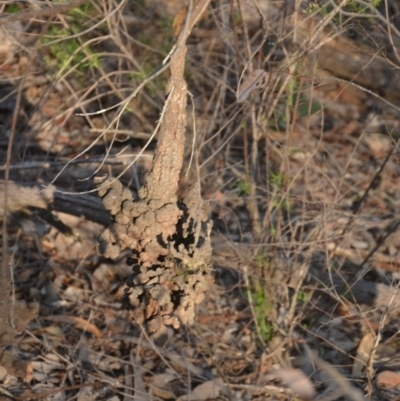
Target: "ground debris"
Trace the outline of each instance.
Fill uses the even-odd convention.
[[[25,377],[26,369],[25,362],[17,358],[10,347],[13,343],[15,336],[23,331],[32,319],[33,320],[37,316],[39,309],[39,305],[35,303],[27,304],[21,301],[17,301],[13,298],[12,293],[10,265],[10,260],[3,245],[3,257],[1,262],[0,281],[0,366],[2,366],[11,374],[17,377]]]

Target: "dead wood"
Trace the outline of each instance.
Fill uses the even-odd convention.
[[[343,296],[347,299],[352,300],[360,304],[381,308],[388,308],[391,312],[396,312],[400,306],[400,293],[397,287],[365,280],[354,280],[346,281],[345,277],[341,277],[338,275],[329,276],[325,273],[321,279],[310,275],[309,277],[309,281],[319,286],[322,281],[329,292],[329,288],[333,288],[337,291],[339,296]]]
[[[296,14],[296,44],[301,46],[309,56],[313,66],[317,62],[318,67],[328,72],[333,76],[354,83],[395,104],[400,101],[400,83],[398,77],[398,72],[394,67],[394,62],[383,56],[382,49],[373,48],[359,42],[338,34],[332,28],[326,27],[316,34],[316,26],[321,22],[318,18],[305,15],[300,12]],[[400,47],[395,43],[392,44],[397,47],[396,52],[400,52]]]
[[[104,205],[113,217],[113,224],[99,236],[99,250],[105,257],[117,257],[123,248],[132,248],[132,256],[127,262],[133,265],[133,274],[127,281],[128,288],[122,302],[130,311],[131,318],[138,324],[144,324],[149,333],[158,340],[166,334],[166,326],[178,328],[180,323],[189,324],[193,322],[195,305],[201,302],[211,280],[211,266],[209,262],[211,254],[210,232],[212,223],[208,219],[200,195],[200,187],[194,186],[183,199],[178,200],[177,191],[182,166],[186,125],[187,86],[184,77],[186,47],[185,43],[190,31],[210,0],[199,0],[193,8],[178,38],[175,50],[172,54],[170,64],[171,75],[167,87],[167,98],[164,108],[158,141],[153,162],[150,171],[146,177],[145,184],[139,191],[140,202],[134,202],[129,191],[118,181],[98,177],[95,181],[99,188],[99,193]]]
[[[369,94],[375,95],[375,99],[380,97],[396,105],[400,102],[400,84],[398,70],[400,60],[396,59],[396,54],[400,54],[400,42],[395,33],[389,40],[388,34],[379,33],[380,30],[392,29],[388,27],[379,27],[371,34],[375,39],[375,43],[372,43],[374,39],[369,40],[369,45],[361,40],[352,40],[343,33],[343,26],[339,26],[327,17],[311,15],[302,8],[305,4],[300,6],[300,11],[294,11],[293,2],[284,2],[284,7],[281,3],[260,2],[261,9],[265,7],[264,14],[273,31],[279,36],[283,25],[285,26],[288,37],[293,38],[292,45],[302,50],[301,57],[306,56],[310,63],[310,75],[321,85],[333,81],[323,78],[318,82],[318,75],[322,75],[321,70],[329,75],[357,85],[366,91],[357,91],[363,99]],[[259,29],[260,15],[256,12],[243,16],[248,26],[252,29]],[[256,11],[257,7],[247,7],[244,11]],[[318,65],[317,76],[315,76],[314,65]],[[175,25],[179,27],[179,20]],[[287,39],[287,44],[292,40]],[[381,24],[378,19],[377,25]]]
[[[7,189],[8,193],[7,208],[9,213],[28,212],[33,209],[57,211],[80,217],[81,215],[87,220],[95,222],[105,226],[109,224],[110,218],[110,214],[104,207],[101,201],[95,196],[88,194],[65,194],[63,189],[52,186],[48,186],[44,188],[38,185],[26,184],[18,183],[14,181],[9,181]],[[0,180],[0,221],[4,215],[4,181]]]
[[[30,185],[20,184],[13,181],[9,181],[7,187],[7,212],[17,212],[25,210],[29,207],[47,208],[48,204],[53,202],[54,196],[54,187],[50,187],[43,189],[36,185]],[[0,219],[2,219],[4,215],[4,198],[5,184],[3,180],[0,180]]]
[[[79,194],[73,195],[69,194],[65,194],[57,190],[53,195],[53,202],[49,204],[48,209],[61,212],[76,216],[82,216],[87,220],[95,222],[104,226],[108,226],[110,221],[110,213],[107,211],[98,197],[87,194]]]

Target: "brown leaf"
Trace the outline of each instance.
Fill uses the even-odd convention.
[[[304,374],[302,370],[298,369],[281,369],[273,373],[278,377],[278,378],[296,394],[301,398],[308,399],[314,399],[316,392],[314,386],[310,379]]]
[[[21,378],[25,378],[26,374],[26,362],[16,358],[13,354],[12,350],[8,350],[6,349],[0,348],[0,365],[6,369],[8,373],[16,377]]]
[[[252,71],[248,77],[242,81],[238,89],[237,94],[237,102],[240,103],[244,102],[248,98],[250,94],[256,90],[263,89],[267,85],[269,81],[270,75],[269,73],[262,69],[259,69]]]
[[[400,372],[388,371],[382,371],[377,375],[376,380],[376,384],[378,388],[384,389],[386,390],[391,389],[395,389],[400,390]]]
[[[221,392],[223,384],[221,380],[210,380],[199,385],[193,390],[191,394],[179,397],[179,401],[184,401],[188,400],[195,401],[203,401],[217,398]]]
[[[63,323],[69,323],[74,325],[78,328],[80,329],[91,333],[97,337],[100,338],[103,336],[100,330],[93,324],[82,318],[77,317],[73,316],[57,315],[53,315],[51,316],[43,317],[47,320]]]
[[[361,377],[363,373],[364,368],[368,362],[371,354],[373,350],[376,338],[376,333],[370,332],[362,338],[358,347],[356,357],[353,366],[352,373],[354,376]]]

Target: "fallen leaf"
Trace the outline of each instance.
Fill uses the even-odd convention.
[[[203,401],[211,399],[214,399],[218,397],[222,389],[223,384],[221,380],[217,379],[218,380],[211,380],[203,383],[197,386],[189,395],[185,395],[178,398],[179,401]]]
[[[251,72],[247,78],[242,81],[238,89],[237,94],[237,102],[240,103],[244,102],[248,98],[250,94],[256,90],[262,89],[268,84],[270,75],[269,73],[262,69],[258,69]]]
[[[44,318],[44,319],[61,323],[69,323],[74,325],[81,330],[89,332],[96,336],[96,337],[101,338],[102,334],[100,330],[93,324],[82,318],[77,317],[73,316],[57,315],[53,315],[45,317]]]
[[[4,388],[2,387],[0,387],[0,394],[2,394],[10,398],[10,399],[14,399],[13,395]],[[6,398],[0,397],[0,401],[3,400],[8,400],[8,398]]]
[[[175,400],[176,398],[176,397],[171,391],[163,389],[160,388],[152,385],[150,385],[152,395],[156,397],[160,398],[163,400]]]
[[[357,377],[361,377],[363,375],[363,371],[370,358],[371,354],[373,350],[376,339],[375,333],[371,332],[364,336],[361,340],[359,345],[357,349],[356,357],[353,365],[352,374]]]
[[[158,374],[153,377],[152,381],[152,385],[156,386],[160,388],[164,388],[167,384],[176,379],[176,376],[171,374],[163,373],[162,374]]]
[[[302,370],[298,369],[281,369],[273,372],[273,376],[278,378],[297,395],[301,398],[306,399],[312,399],[315,397],[316,393],[314,386],[310,379],[304,374]]]
[[[386,390],[391,389],[395,389],[400,390],[400,372],[392,371],[382,371],[377,375],[376,380],[376,384],[378,388],[384,389]]]
[[[63,366],[59,360],[52,360],[45,357],[44,361],[30,361],[30,370],[29,375],[38,382],[43,382],[47,380],[55,372],[63,369]]]

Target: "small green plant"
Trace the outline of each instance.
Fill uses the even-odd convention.
[[[297,108],[297,115],[300,117],[306,117],[311,116],[316,113],[320,111],[323,107],[321,103],[314,102],[308,103],[310,102],[303,101],[301,100]]]
[[[65,28],[60,28],[56,26],[53,26],[49,28],[48,34],[43,39],[43,44],[49,43],[49,49],[51,53],[51,56],[46,56],[45,61],[57,71],[64,70],[69,67],[77,66],[76,71],[82,74],[89,68],[98,68],[100,65],[100,56],[96,54],[87,46],[82,46],[76,38],[68,38],[71,34],[78,33],[77,29],[72,29],[72,32]],[[65,40],[52,44],[55,39],[65,37]],[[90,60],[86,58],[88,54],[90,56]]]
[[[143,82],[150,74],[150,71],[148,71],[145,64],[142,64],[137,71],[132,71],[128,76],[131,82],[135,84],[139,84]]]
[[[74,39],[67,39],[59,43],[54,44],[50,44],[49,47],[53,59],[50,57],[45,57],[46,62],[50,65],[54,67],[58,70],[62,69],[66,67],[70,64],[74,65],[79,63],[83,58],[83,54],[76,54],[70,58],[80,47],[78,42]],[[43,44],[51,43],[55,38],[66,37],[70,34],[66,28],[59,28],[55,26],[51,26],[46,36],[43,40]]]
[[[271,186],[275,188],[279,191],[281,191],[283,190],[284,182],[285,176],[284,178],[284,173],[280,172],[276,172],[271,171],[269,181]]]
[[[75,18],[76,19],[86,19],[88,18],[90,13],[94,10],[94,6],[92,3],[88,2],[78,7],[74,8],[67,12],[68,15]]]
[[[8,13],[15,13],[21,11],[21,9],[18,5],[14,4],[10,4],[5,7],[5,12]]]
[[[300,290],[297,297],[297,301],[301,303],[303,303],[307,301],[308,299],[308,293],[304,291]]]
[[[165,17],[159,19],[156,23],[157,27],[163,30],[163,31],[167,31],[168,34],[172,35],[173,29],[173,18],[169,16],[165,16]]]
[[[290,203],[289,199],[286,198],[282,199],[281,194],[284,188],[285,177],[284,173],[278,172],[279,173],[270,172],[270,176],[269,181],[271,186],[274,190],[275,194],[271,201],[274,208],[280,207],[287,212],[290,212],[294,209]]]
[[[295,76],[291,81],[291,82],[287,104],[292,108],[296,105],[296,113],[298,117],[309,117],[322,109],[322,106],[320,102],[311,101],[311,104],[300,92],[300,97],[299,94],[299,81]],[[298,96],[299,100],[297,106],[296,103]]]
[[[273,113],[273,119],[271,122],[270,126],[274,129],[279,131],[283,131],[286,129],[287,123],[287,118],[285,112],[284,112],[278,108],[276,108]]]
[[[309,3],[304,11],[304,13],[309,14],[313,14],[318,12],[320,8],[319,4],[311,3],[310,4]]]
[[[250,295],[253,305],[257,321],[257,325],[259,329],[259,335],[264,342],[270,342],[274,335],[274,330],[273,326],[267,319],[268,314],[272,311],[274,306],[274,302],[272,298],[268,296],[264,288],[258,283],[258,284],[250,289]]]
[[[250,193],[251,187],[250,189],[250,184],[247,180],[243,179],[240,179],[235,185],[235,186],[239,191],[239,196],[248,196]]]
[[[84,22],[90,17],[89,14],[94,8],[93,4],[87,3],[71,10],[67,14],[72,20],[69,24],[69,28],[54,24],[50,26],[47,33],[42,40],[42,45],[47,45],[50,51],[50,55],[44,57],[47,64],[54,68],[55,72],[64,71],[68,68],[76,66],[75,72],[83,76],[88,68],[99,68],[101,63],[100,55],[94,53],[90,47],[81,44],[78,38],[72,38],[69,36],[80,33],[83,29]]]
[[[276,208],[280,207],[287,212],[292,212],[293,210],[293,208],[288,199],[285,199],[281,200],[280,198],[276,197],[274,199],[273,197],[272,204],[274,208]]]
[[[370,8],[366,5],[360,4],[361,3],[356,0],[348,0],[345,5],[346,10],[350,11],[354,13],[357,13],[361,15],[365,14],[368,10]],[[372,7],[376,8],[379,7],[382,2],[382,0],[367,0],[366,3],[369,3]]]
[[[258,253],[256,257],[256,264],[259,269],[264,269],[269,264],[269,260],[268,260],[266,255],[264,251],[262,251]]]
[[[300,82],[297,76],[299,67],[299,63],[297,61],[294,75],[290,79],[286,89],[286,93],[282,100],[285,105],[285,108],[281,107],[277,107],[274,111],[274,118],[271,125],[274,129],[285,131],[290,123],[290,117],[289,120],[285,109],[289,109],[291,114],[295,113],[296,117],[309,117],[321,110],[323,106],[320,102],[309,100],[304,96],[299,87],[300,86]]]
[[[136,86],[140,84],[151,75],[155,71],[156,66],[149,62],[144,61],[142,65],[140,66],[139,70],[131,72],[128,76],[130,81]],[[165,87],[167,83],[167,79],[166,75],[160,75],[152,80],[150,84],[146,86],[146,89],[150,95],[150,96],[155,97],[157,90],[162,91]]]
[[[278,230],[276,226],[274,225],[270,225],[269,228],[270,235],[273,237],[276,237],[278,234]]]
[[[307,7],[304,12],[307,14],[318,14],[324,17],[327,16],[328,16],[332,9],[333,8],[328,5],[323,5],[314,3],[310,3]]]
[[[343,9],[354,14],[358,14],[363,17],[368,12],[371,7],[378,8],[382,4],[382,0],[366,0],[363,4],[357,0],[349,0],[343,5]],[[313,3],[308,5],[304,12],[307,14],[318,14],[324,17],[328,16],[332,11],[332,6],[322,5]],[[341,25],[344,21],[337,15],[331,15],[330,20],[337,25]],[[354,19],[354,15],[350,18]]]

